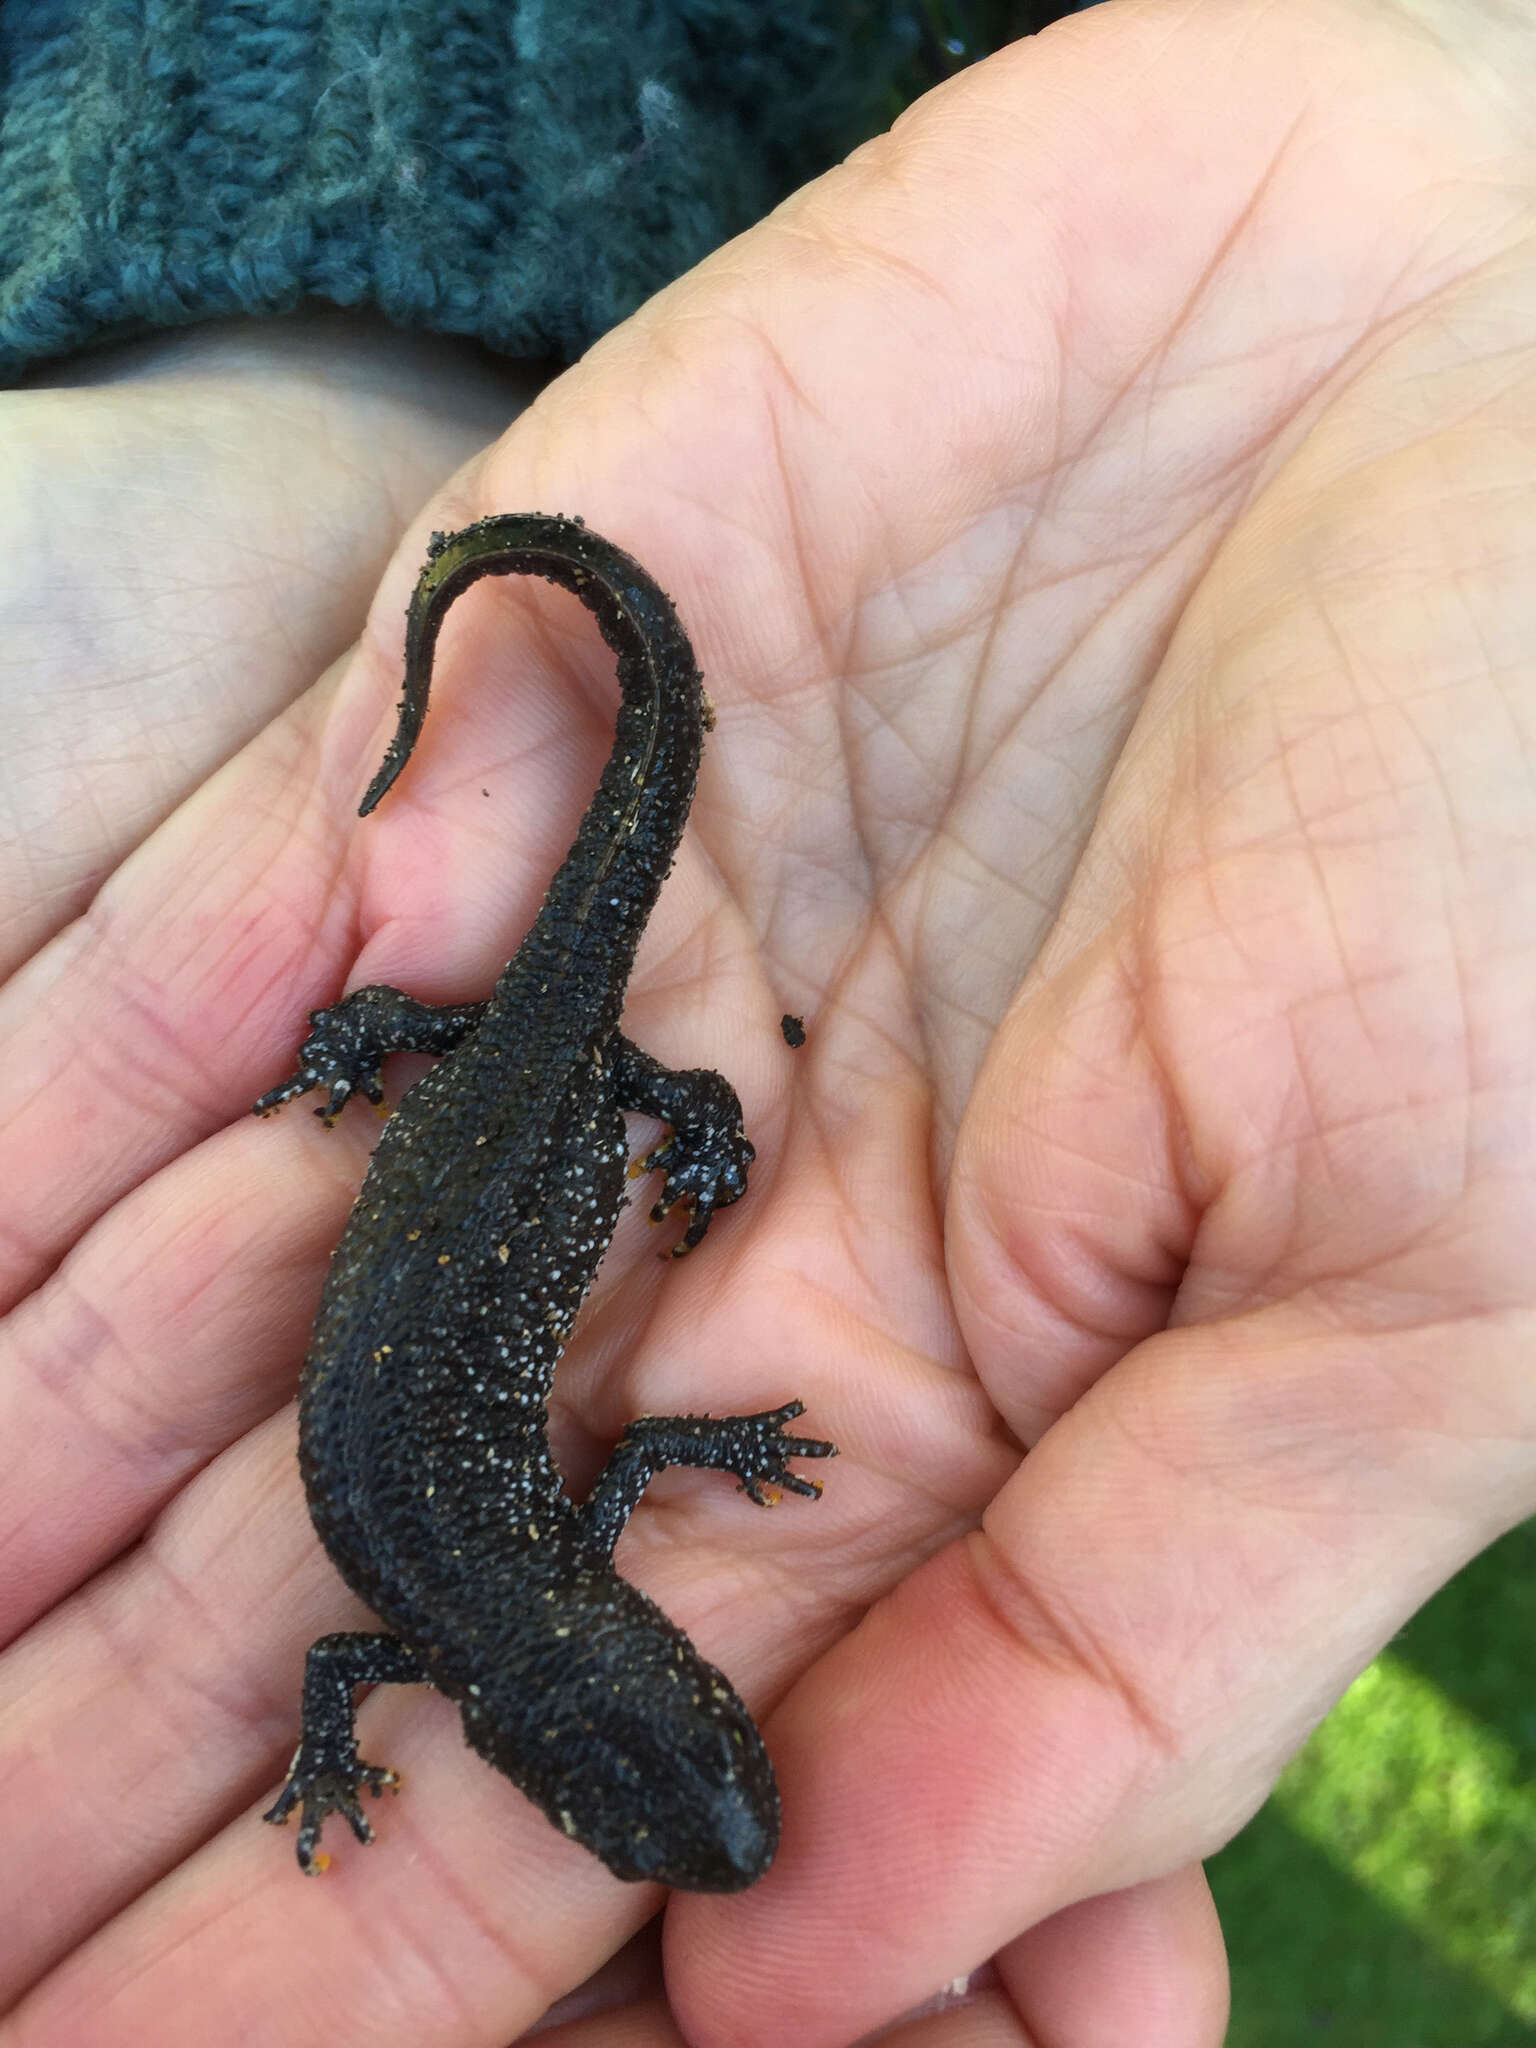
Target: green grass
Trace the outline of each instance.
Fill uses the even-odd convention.
[[[1267,1807],[1209,1867],[1227,1935],[1234,1973],[1230,2048],[1506,2048],[1536,2042],[1536,1523],[1531,1521],[1475,1561],[1419,1615],[1346,1695],[1284,1775]]]

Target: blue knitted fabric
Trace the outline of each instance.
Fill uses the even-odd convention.
[[[894,78],[912,53],[909,9],[868,0],[13,0],[0,7],[0,379],[97,339],[221,315],[288,311],[307,296],[376,307],[403,325],[468,334],[516,355],[570,355],[886,118]]]

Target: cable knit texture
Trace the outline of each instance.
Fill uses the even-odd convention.
[[[907,11],[870,0],[30,0],[0,9],[0,379],[95,340],[212,316],[289,311],[307,296],[377,307],[401,325],[474,335],[503,352],[568,357],[888,116],[894,79],[912,54]]]

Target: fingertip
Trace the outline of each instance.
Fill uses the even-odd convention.
[[[1140,2048],[1220,2048],[1226,2037],[1230,2001],[1226,1953],[1217,1913],[1202,1866],[1193,1863],[1169,1874],[1077,1902],[1046,1919],[1015,1940],[997,1959],[997,1970],[1033,2040],[1071,2042],[1074,2048],[1120,2048],[1131,2040]]]

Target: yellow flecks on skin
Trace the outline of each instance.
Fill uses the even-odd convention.
[[[531,1541],[539,1541],[539,1531],[537,1525],[530,1522],[527,1526],[527,1532]]]
[[[496,1246],[496,1254],[499,1261],[505,1264],[510,1258],[510,1249],[507,1244],[501,1243]]]
[[[451,1261],[451,1254],[447,1253],[438,1255],[437,1262],[440,1267],[446,1267]]]
[[[435,1482],[427,1485],[424,1492],[424,1497],[429,1500],[435,1496]]]
[[[562,1829],[569,1836],[574,1838],[576,1831],[576,1826],[572,1815],[567,1811],[562,1809],[559,1816]]]
[[[483,1135],[475,1137],[474,1143],[477,1147],[485,1145],[488,1141],[487,1136]]]
[[[313,1874],[323,1875],[331,1866],[331,1858],[328,1852],[318,1851],[311,1858],[309,1869]]]
[[[413,1227],[405,1233],[407,1242],[413,1242],[419,1239],[421,1232],[418,1227]]]
[[[1459,1706],[1413,1667],[1387,1651],[1361,1674],[1284,1773],[1272,1798],[1288,1823],[1446,1961],[1479,1979],[1520,2021],[1536,2021],[1536,1907],[1529,1876],[1536,1863],[1536,1789],[1522,1772],[1516,1748]]]
[[[558,1638],[564,1638],[569,1636],[571,1631],[569,1626],[563,1625],[555,1628],[554,1635]]]

